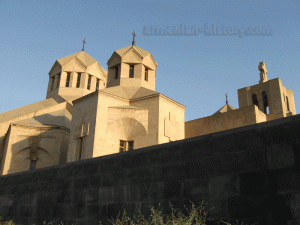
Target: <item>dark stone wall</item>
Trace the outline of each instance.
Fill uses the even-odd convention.
[[[236,223],[236,220],[249,224],[256,222],[263,225],[286,224],[300,224],[300,172],[299,168],[300,152],[300,115],[290,117],[202,136],[117,154],[100,157],[29,171],[7,175],[0,177],[0,215],[6,221],[13,220],[24,225],[29,224],[40,224],[44,221],[56,224],[62,221],[66,224],[99,224],[100,219],[105,224],[110,224],[107,219],[116,218],[119,212],[121,218],[125,208],[128,216],[132,218],[133,214],[137,216],[139,211],[147,217],[151,213],[149,205],[165,213],[171,213],[170,201],[174,208],[185,212],[184,205],[191,210],[190,199],[197,207],[204,201],[208,214],[206,218],[206,224],[217,224],[220,219]]]

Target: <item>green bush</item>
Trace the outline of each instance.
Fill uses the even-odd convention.
[[[196,210],[192,201],[192,211],[186,216],[180,212],[174,214],[173,208],[170,202],[169,203],[172,211],[171,215],[162,215],[162,212],[154,209],[154,207],[151,207],[151,214],[149,218],[149,221],[144,218],[145,217],[140,214],[136,219],[135,215],[133,221],[128,217],[126,217],[126,210],[124,210],[122,220],[119,219],[119,214],[116,221],[114,219],[108,221],[113,225],[193,225],[191,224],[200,225],[206,225],[205,220],[208,213],[204,211],[205,207],[203,205],[203,200],[201,204]],[[15,224],[12,220],[8,222],[0,222],[0,225],[21,225],[19,224]],[[231,225],[230,223],[220,220],[218,224],[221,222],[227,225]],[[50,221],[47,225],[54,225]],[[64,225],[61,220],[61,222],[59,225]],[[197,209],[200,209],[199,214],[198,213]],[[44,220],[43,224],[46,225],[46,223]],[[184,206],[187,211],[188,212],[187,208]],[[100,220],[100,225],[102,224]],[[240,225],[244,225],[243,223]],[[254,225],[257,223],[253,224]]]

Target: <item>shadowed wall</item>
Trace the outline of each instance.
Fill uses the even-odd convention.
[[[157,208],[160,202],[159,210],[166,214],[171,212],[168,202],[169,200],[175,209],[180,209],[184,212],[184,205],[191,209],[190,199],[198,206],[203,200],[208,204],[206,208],[209,213],[207,217],[207,224],[216,224],[213,219],[237,219],[248,224],[256,222],[260,224],[300,224],[300,179],[299,162],[300,140],[300,114],[267,122],[164,144],[153,146],[132,151],[105,156],[13,174],[0,177],[0,215],[7,221],[14,218],[14,222],[25,224],[39,224],[43,221],[57,223],[62,221],[66,224],[99,224],[100,219],[104,225],[111,217],[116,218],[119,212],[122,217],[125,208],[128,216],[137,215],[139,210],[144,215],[150,215],[150,206]]]

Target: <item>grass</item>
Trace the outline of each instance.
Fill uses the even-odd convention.
[[[151,209],[151,214],[149,218],[149,221],[144,218],[141,214],[136,219],[135,215],[133,221],[128,217],[126,217],[126,209],[124,212],[122,220],[119,219],[119,214],[116,221],[114,219],[108,221],[113,225],[193,225],[191,224],[200,225],[206,225],[205,223],[206,217],[208,213],[204,211],[205,207],[203,205],[203,200],[202,203],[199,207],[195,209],[192,201],[192,211],[186,216],[180,212],[178,212],[177,217],[174,213],[172,205],[169,202],[172,212],[170,216],[166,215],[162,215],[161,211],[157,212],[152,206]],[[12,220],[9,222],[0,222],[0,225],[17,225]],[[218,224],[232,225],[230,223],[220,220]],[[50,221],[47,225],[54,225]],[[59,225],[64,225],[61,220],[61,222]],[[199,214],[198,213],[197,209],[200,209]],[[46,225],[46,223],[44,220],[43,224]],[[243,223],[239,225],[247,225]],[[102,224],[100,220],[100,225]],[[186,207],[184,206],[187,211]],[[254,225],[257,223],[253,224]],[[20,225],[22,224],[17,224]]]

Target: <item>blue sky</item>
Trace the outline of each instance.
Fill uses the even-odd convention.
[[[165,95],[186,106],[185,121],[191,120],[211,115],[225,105],[225,94],[228,93],[230,105],[238,108],[237,89],[257,84],[260,80],[258,65],[260,61],[265,61],[269,79],[280,78],[285,86],[294,92],[296,110],[300,110],[300,75],[300,56],[300,0],[252,1],[156,1],[122,1],[114,2],[92,1],[58,1],[54,0],[44,1],[13,1],[0,0],[0,59],[1,63],[0,78],[0,113],[40,101],[45,100],[49,76],[47,76],[56,59],[81,51],[82,47],[82,39],[86,39],[85,51],[98,61],[107,70],[107,61],[115,50],[131,45],[133,30],[136,34],[136,45],[152,53],[157,63],[156,91]],[[174,27],[186,27],[185,35],[174,34]],[[207,28],[215,27],[215,34],[209,35]],[[164,28],[168,28],[168,33],[159,34]],[[269,33],[261,35],[262,29],[266,29]],[[239,33],[249,28],[251,33]]]

